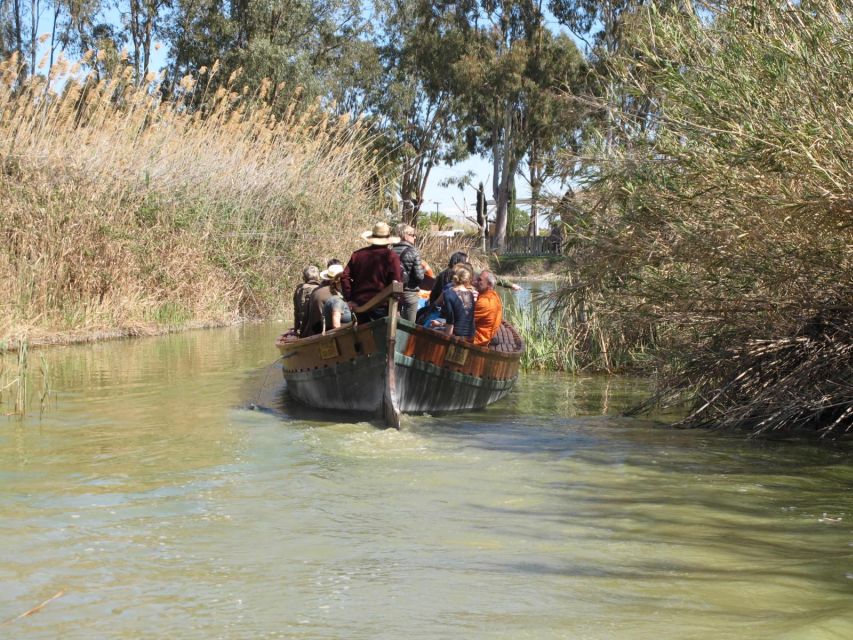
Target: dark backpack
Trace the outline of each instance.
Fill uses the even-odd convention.
[[[413,247],[407,244],[399,243],[391,246],[391,250],[395,252],[398,256],[400,258],[403,281],[404,288],[408,287],[411,273],[411,265],[407,265],[404,256],[414,251]]]

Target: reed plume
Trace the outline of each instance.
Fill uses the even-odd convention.
[[[300,111],[274,112],[268,100],[269,82],[252,91],[234,85],[207,92],[216,68],[198,78],[185,77],[169,99],[159,85],[136,86],[120,67],[109,74],[92,70],[97,61],[91,53],[75,64],[61,58],[45,77],[36,75],[19,85],[19,60],[14,56],[0,64],[0,198],[5,202],[0,218],[0,278],[5,294],[0,302],[0,340],[27,337],[31,343],[86,336],[135,334],[194,324],[216,325],[244,318],[264,318],[280,314],[306,263],[345,257],[358,245],[358,232],[371,226],[374,195],[370,187],[374,162],[366,151],[367,134],[359,124],[333,118],[318,103]]]

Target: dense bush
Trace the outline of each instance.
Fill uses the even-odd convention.
[[[694,410],[684,423],[747,427],[757,432],[806,427],[837,435],[853,427],[853,372],[850,312],[853,305],[853,87],[853,15],[849,3],[817,0],[795,4],[730,1],[725,12],[712,16],[644,8],[626,26],[631,39],[630,53],[608,61],[610,73],[640,108],[612,115],[584,197],[589,206],[572,224],[572,284],[561,291],[564,304],[593,307],[599,323],[626,352],[653,343],[662,369],[661,399],[689,398]]]

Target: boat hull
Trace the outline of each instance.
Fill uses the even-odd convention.
[[[481,408],[501,399],[511,390],[517,378],[522,345],[513,329],[506,324],[502,330],[512,343],[504,351],[478,347],[457,338],[450,338],[398,318],[394,339],[389,343],[388,318],[356,327],[350,326],[319,336],[289,342],[279,339],[278,345],[282,355],[283,371],[289,394],[299,401],[313,407],[348,411],[381,412],[389,387],[398,411],[407,413],[442,412]],[[388,379],[388,345],[393,344],[393,370],[391,384]]]

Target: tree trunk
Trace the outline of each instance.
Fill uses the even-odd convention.
[[[21,0],[14,0],[14,23],[16,52],[18,55],[18,63],[20,70],[18,81],[20,85],[26,79],[26,68],[24,62],[22,23],[22,15]]]
[[[415,161],[404,162],[400,184],[399,194],[402,202],[409,200],[412,204],[412,208],[403,210],[403,221],[415,228],[423,203],[423,196],[433,164],[422,160],[413,160]]]
[[[408,223],[411,226],[417,228],[417,223],[424,200],[424,194],[431,170],[434,167],[433,162],[429,161],[422,169],[422,176],[417,188],[417,196],[415,200],[411,219]]]
[[[153,19],[149,16],[146,21],[144,43],[142,68],[139,80],[139,85],[141,86],[145,84],[150,65],[151,50],[152,42]]]
[[[536,237],[538,234],[538,219],[539,209],[538,204],[541,191],[541,170],[539,158],[539,145],[534,141],[531,147],[530,156],[530,174],[531,196],[530,222],[528,229],[530,237]]]
[[[502,148],[493,146],[493,158],[496,172],[500,177],[496,181],[498,185],[496,196],[495,240],[494,246],[496,253],[503,253],[506,247],[507,227],[507,217],[511,183],[517,164],[512,158],[512,142],[514,134],[512,116],[512,107],[508,100],[504,102],[503,119],[503,135]],[[493,129],[493,138],[498,136]]]
[[[130,34],[133,47],[133,65],[136,83],[140,83],[140,71],[141,67],[140,52],[142,45],[141,22],[141,15],[142,9],[141,4],[142,0],[130,0],[129,5],[130,20],[129,25]]]
[[[488,236],[488,224],[487,205],[483,183],[480,182],[476,198],[476,217],[480,235],[481,242],[484,252],[486,249],[486,240]]]
[[[44,96],[47,96],[51,85],[50,69],[52,69],[54,61],[56,34],[57,26],[62,4],[58,2],[56,2],[54,9],[53,19],[50,42],[49,61],[47,78],[44,89]]]
[[[58,20],[62,4],[58,2],[55,5],[53,20],[50,43],[50,49],[49,68],[52,68],[54,60],[55,48],[56,35]]]
[[[36,64],[38,31],[39,9],[39,0],[31,0],[31,7],[30,24],[31,22],[30,43],[31,48],[30,55],[30,73],[35,75],[36,69]]]

